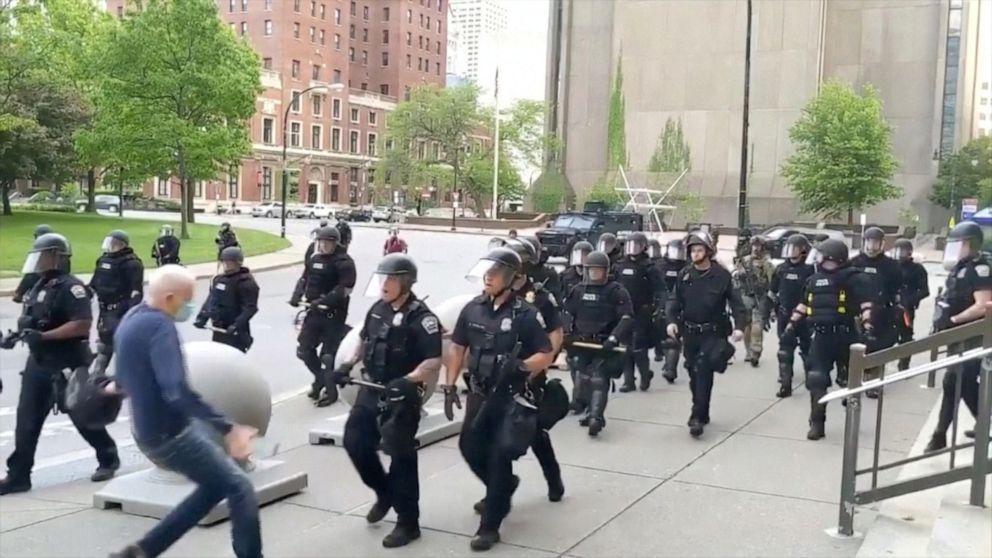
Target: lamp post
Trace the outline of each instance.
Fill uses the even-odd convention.
[[[744,83],[742,129],[739,193],[738,200],[738,243],[744,238],[744,231],[748,224],[747,181],[748,135],[750,70],[751,46],[752,14],[752,0],[747,0],[746,41],[744,67]]]
[[[298,99],[308,92],[319,89],[323,89],[329,92],[337,92],[345,90],[345,86],[339,82],[335,84],[322,84],[309,87],[292,95],[284,113],[282,124],[282,191],[281,198],[282,202],[281,213],[281,222],[280,237],[286,238],[286,221],[288,197],[288,182],[287,153],[287,123],[290,111]]]

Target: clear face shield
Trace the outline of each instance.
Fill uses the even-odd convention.
[[[583,279],[586,284],[601,285],[606,283],[608,275],[608,269],[601,267],[586,267],[583,271]]]
[[[610,238],[606,239],[601,239],[597,241],[596,250],[602,252],[606,254],[611,254],[616,250],[617,244],[617,240]]]
[[[782,259],[793,260],[802,257],[802,250],[799,245],[790,243],[786,243],[783,247],[780,255]]]
[[[332,240],[316,240],[315,252],[319,254],[329,254],[333,253],[336,247],[336,242]]]
[[[970,254],[970,248],[963,240],[948,240],[943,253],[942,264],[945,270],[950,271],[963,259]]]
[[[670,244],[666,246],[665,258],[669,260],[686,261],[686,251],[684,245],[680,244]]]
[[[887,254],[890,258],[898,260],[906,260],[911,259],[913,253],[912,249],[906,247],[896,246],[889,250]]]
[[[573,249],[570,255],[569,264],[571,266],[579,266],[583,265],[586,258],[589,252],[585,250],[581,249]]]
[[[391,275],[380,273],[372,273],[364,291],[364,296],[368,298],[380,298],[388,302],[396,299],[404,292],[404,281],[402,276],[398,275]]]
[[[648,252],[648,256],[652,259],[658,258],[662,256],[662,249],[660,245],[656,243],[649,243],[647,250]]]
[[[637,256],[644,252],[646,248],[646,243],[642,241],[638,240],[626,240],[624,250],[626,255],[631,256]]]
[[[487,283],[492,284],[498,284],[500,289],[505,289],[511,286],[514,276],[513,270],[506,266],[492,260],[485,259],[481,259],[466,273],[465,278],[471,283],[481,288],[485,287]]]
[[[870,257],[875,257],[882,253],[883,249],[883,239],[877,239],[863,238],[862,252]]]
[[[160,230],[160,236],[166,237],[167,236],[173,236],[174,232],[172,227],[170,226],[163,226]]]
[[[120,250],[124,247],[124,243],[113,237],[109,236],[103,240],[101,249],[105,253],[112,253],[116,252]]]
[[[30,252],[27,256],[21,270],[21,274],[39,273],[38,265],[41,259],[42,252]]]
[[[68,272],[69,259],[59,256],[56,252],[49,250],[29,252],[21,269],[22,274],[37,273],[42,273],[49,270],[61,267],[64,271]]]

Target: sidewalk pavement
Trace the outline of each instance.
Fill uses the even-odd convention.
[[[696,556],[856,556],[863,539],[832,537],[825,532],[837,522],[844,419],[843,408],[834,402],[828,411],[827,438],[814,443],[805,439],[810,401],[798,371],[794,397],[776,399],[775,336],[766,334],[764,357],[757,369],[740,360],[715,381],[711,422],[701,439],[690,438],[686,425],[691,400],[684,369],[672,387],[658,377],[650,392],[614,393],[607,411],[608,425],[600,437],[592,440],[571,415],[550,431],[567,487],[562,503],[549,503],[538,462],[529,454],[514,465],[522,481],[501,532],[504,541],[488,555],[537,557]],[[308,429],[347,410],[341,403],[319,410],[301,395],[276,405],[266,445],[281,448],[277,458],[310,475],[307,490],[261,509],[265,555],[276,557],[331,556],[466,556],[479,519],[470,508],[483,495],[483,487],[464,464],[455,437],[419,450],[422,539],[401,550],[383,550],[380,540],[392,529],[393,513],[381,525],[367,525],[363,517],[375,497],[361,482],[342,447],[308,445]],[[33,492],[3,499],[0,509],[0,555],[6,557],[101,556],[130,544],[157,521],[93,507],[92,495],[101,485],[86,481],[92,458],[81,462],[75,482],[54,485],[38,481]],[[899,383],[886,389],[879,455],[883,463],[907,455],[940,394],[940,389],[921,389],[916,381]],[[230,556],[229,525],[221,525],[193,530],[165,555],[170,556]],[[876,401],[864,399],[860,440],[863,447],[872,448]],[[134,447],[123,448],[124,474],[147,466]],[[871,526],[875,511],[859,507],[855,529],[863,533]],[[881,473],[882,483],[900,474],[898,468]],[[567,385],[568,373],[554,373]],[[860,455],[870,462],[871,450]]]
[[[255,273],[290,267],[302,263],[305,251],[310,241],[307,237],[287,235],[287,237],[292,243],[290,247],[274,252],[245,258],[245,265]],[[197,279],[210,278],[217,274],[218,267],[216,262],[205,262],[197,264],[192,264],[186,267],[195,274]],[[0,279],[0,296],[12,296],[20,281],[20,277]],[[80,274],[76,276],[87,283],[93,274]]]

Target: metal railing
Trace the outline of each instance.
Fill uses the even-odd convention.
[[[849,382],[846,388],[834,391],[820,399],[821,404],[842,398],[846,400],[846,412],[838,532],[849,537],[854,533],[853,525],[856,506],[863,505],[964,480],[971,480],[970,505],[984,507],[985,480],[992,470],[992,460],[989,456],[990,418],[992,408],[992,302],[986,306],[985,318],[937,333],[921,339],[866,355],[866,345],[860,344],[851,345],[849,365]],[[947,368],[945,374],[956,374],[951,438],[950,445],[943,449],[882,464],[879,460],[885,386],[928,374],[928,387],[933,387],[936,371]],[[978,382],[978,409],[974,442],[958,444],[958,412],[961,400],[962,380],[962,364],[982,358]],[[858,469],[862,393],[878,389],[872,464]],[[918,476],[879,486],[879,472],[950,453],[949,470]],[[930,362],[886,376],[884,370],[887,363],[925,353],[930,355]],[[957,466],[956,452],[974,447],[974,457],[970,464]],[[871,488],[858,490],[857,481],[863,475],[871,475]],[[864,371],[873,369],[881,371],[876,379],[864,381]],[[947,346],[964,347],[959,351],[946,351]]]

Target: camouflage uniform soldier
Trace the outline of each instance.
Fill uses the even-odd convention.
[[[771,305],[766,298],[775,267],[767,254],[767,240],[761,236],[753,236],[750,241],[751,254],[745,256],[737,262],[737,266],[733,276],[747,310],[751,317],[751,325],[744,329],[744,344],[746,348],[746,359],[753,367],[757,367],[762,352],[763,332],[770,330],[771,317]]]

